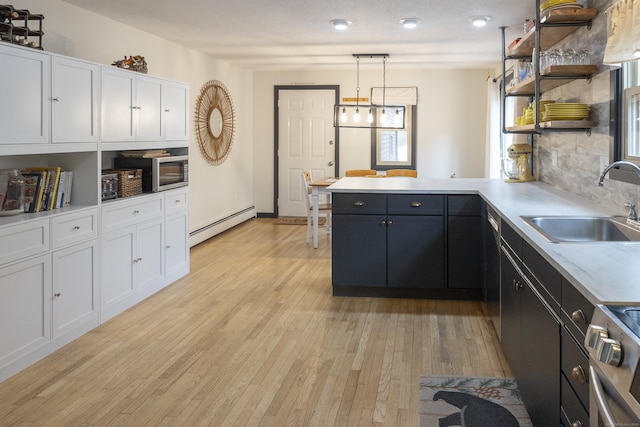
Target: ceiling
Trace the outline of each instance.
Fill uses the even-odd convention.
[[[400,68],[491,68],[499,64],[501,44],[500,27],[507,26],[507,44],[521,34],[524,20],[535,16],[535,1],[528,0],[246,0],[63,0],[69,3],[189,47],[215,58],[249,69],[262,70],[334,69],[354,66],[353,53],[389,53],[389,65]],[[468,19],[475,16],[487,16],[492,18],[484,28],[474,28]],[[343,19],[353,22],[346,31],[333,30],[330,20]],[[398,21],[404,18],[419,18],[418,28],[405,30]]]

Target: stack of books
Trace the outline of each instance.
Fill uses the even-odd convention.
[[[25,212],[37,212],[46,211],[69,206],[71,202],[71,196],[73,173],[72,171],[62,171],[61,167],[30,167],[20,171],[25,180],[25,194],[24,198]]]

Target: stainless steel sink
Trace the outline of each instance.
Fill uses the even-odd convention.
[[[520,216],[522,220],[533,228],[550,241],[558,243],[567,242],[640,242],[640,230],[632,227],[626,224],[626,218],[621,216],[603,217],[581,216]]]

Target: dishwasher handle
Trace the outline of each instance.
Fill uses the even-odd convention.
[[[491,226],[497,234],[498,232],[499,234],[499,225],[497,221],[491,214],[487,213],[487,219]]]
[[[602,418],[606,425],[615,426],[616,423],[610,410],[605,399],[605,393],[597,374],[593,366],[589,366],[589,374],[592,391],[594,397],[597,404],[597,412],[598,416]]]

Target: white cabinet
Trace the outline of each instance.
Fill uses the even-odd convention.
[[[98,113],[98,103],[99,65],[67,58],[54,56],[51,61],[51,142],[56,143],[83,142],[98,142],[98,129],[97,125]]]
[[[128,71],[112,68],[102,67],[102,141],[107,142],[146,141],[159,141],[163,140],[162,129],[162,80],[141,75]]]
[[[150,285],[157,281],[162,280],[164,275],[164,219],[145,223],[137,227],[136,234],[136,255],[134,268],[135,272],[136,285],[142,287]]]
[[[0,268],[0,333],[0,374],[2,368],[15,361],[48,342],[51,336],[51,260],[50,255],[46,254],[15,264]]]
[[[2,102],[0,102],[0,144],[16,144],[49,143],[50,116],[50,104],[49,100],[50,92],[50,56],[41,52],[0,45],[0,81],[2,85]]]
[[[179,141],[187,141],[189,137],[189,124],[188,115],[189,89],[188,85],[175,82],[164,82],[162,86],[164,122],[164,139],[168,141],[172,140]]]
[[[188,191],[186,187],[168,191],[105,202],[101,201],[100,174],[118,150],[172,148],[184,153],[188,152],[189,118],[189,85],[0,42],[0,169],[54,166],[73,172],[72,205],[62,209],[0,218],[0,382],[188,273],[189,269],[188,225]]]
[[[98,316],[96,292],[98,275],[97,270],[97,250],[98,246],[97,239],[57,251],[52,254],[52,276],[53,298],[52,302],[53,326],[53,337],[55,338],[74,329],[84,323],[91,321],[97,321]]]

